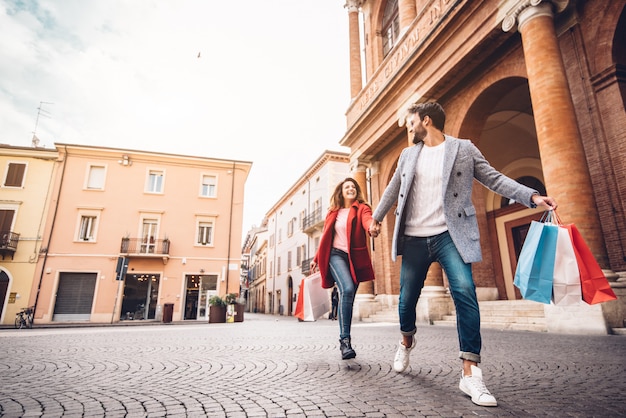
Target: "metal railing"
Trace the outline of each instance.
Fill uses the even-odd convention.
[[[147,240],[142,238],[123,238],[121,242],[120,253],[134,255],[169,255],[170,239],[151,239]]]
[[[303,230],[307,231],[306,230],[319,223],[322,221],[322,212],[321,208],[316,208],[312,213],[308,215],[303,219],[302,226]]]
[[[310,259],[303,260],[301,264],[301,268],[302,274],[306,276],[310,274],[310,264],[313,259],[314,258],[308,258]]]
[[[17,250],[20,234],[10,231],[0,231],[0,254],[4,260],[5,255],[10,255],[12,260],[14,255]]]
[[[0,249],[16,251],[19,240],[20,234],[10,231],[0,231]]]

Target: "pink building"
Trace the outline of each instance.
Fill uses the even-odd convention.
[[[111,323],[128,320],[208,320],[208,297],[239,292],[241,260],[240,248],[242,232],[244,185],[251,167],[250,162],[66,144],[56,144],[59,155],[57,174],[53,181],[52,195],[31,294],[31,305],[36,305],[35,323],[67,322]]]

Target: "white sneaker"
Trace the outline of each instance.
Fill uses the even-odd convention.
[[[497,402],[494,396],[488,390],[483,382],[481,369],[472,365],[471,370],[472,376],[462,376],[459,385],[460,390],[471,397],[472,402],[481,406],[497,406]]]
[[[408,367],[409,363],[409,357],[411,350],[415,347],[416,343],[415,337],[412,338],[412,343],[411,347],[406,347],[402,344],[402,340],[400,341],[399,346],[394,359],[393,367],[396,372],[402,372]]]

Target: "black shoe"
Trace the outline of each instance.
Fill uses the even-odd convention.
[[[351,341],[349,337],[341,339],[340,340],[340,348],[343,360],[355,358],[356,357],[356,353],[351,346]]]

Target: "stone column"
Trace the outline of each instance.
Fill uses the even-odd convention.
[[[400,25],[400,34],[404,34],[417,15],[416,3],[415,0],[398,0],[399,23]]]
[[[568,1],[558,1],[526,0],[509,16],[503,21],[503,30],[508,31],[514,28],[516,23],[521,36],[528,77],[528,82],[536,127],[537,137],[547,193],[556,199],[559,205],[558,213],[564,223],[575,223],[601,266],[607,268],[608,259],[592,188],[589,172],[582,144],[570,91],[560,50],[553,19],[553,9],[558,13],[566,8]]]
[[[361,61],[360,42],[359,17],[359,9],[363,3],[363,0],[347,0],[344,7],[348,9],[349,23],[349,41],[350,63],[350,78],[351,98],[355,98],[362,89]]]
[[[374,281],[369,281],[360,283],[356,294],[354,307],[353,316],[360,319],[368,316],[375,312]],[[367,169],[369,165],[368,162],[356,159],[356,160],[351,161],[351,175],[357,182],[362,192],[365,199],[368,200],[368,188]]]

